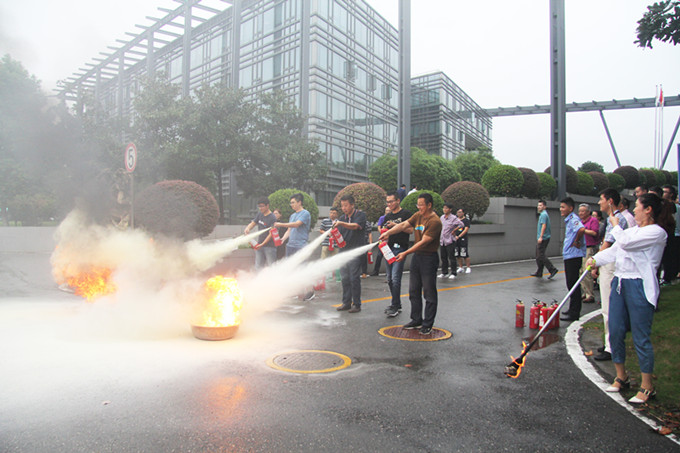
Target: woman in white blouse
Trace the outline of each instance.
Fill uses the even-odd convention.
[[[639,361],[641,373],[641,386],[636,396],[630,399],[630,403],[643,403],[656,396],[652,380],[654,361],[654,354],[650,336],[653,317],[658,299],[659,289],[656,273],[666,244],[667,230],[674,221],[666,204],[655,194],[646,194],[637,199],[634,211],[637,226],[623,230],[618,224],[618,218],[612,215],[609,219],[614,226],[612,233],[616,240],[613,246],[594,255],[588,262],[593,268],[613,262],[616,264],[610,299],[609,328],[613,360],[617,375],[614,383],[605,391],[618,392],[623,388],[630,388],[630,379],[625,368],[625,335],[630,329]]]

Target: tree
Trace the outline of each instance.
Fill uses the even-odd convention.
[[[637,39],[634,43],[643,48],[647,47],[652,48],[652,40],[655,38],[663,42],[670,42],[676,46],[680,40],[680,0],[666,0],[654,4],[648,7],[642,18],[638,21],[637,32]]]
[[[454,160],[454,165],[459,174],[462,181],[470,181],[480,183],[483,175],[492,165],[500,164],[500,162],[495,159],[491,151],[485,148],[472,151],[467,151],[457,156]]]
[[[578,169],[578,171],[586,172],[587,173],[592,171],[596,171],[602,173],[604,173],[604,169],[602,165],[598,163],[591,161],[585,161]]]
[[[388,152],[381,156],[373,162],[369,169],[368,176],[368,180],[383,188],[386,192],[395,191],[397,190],[397,184],[398,162],[396,157],[390,152]]]

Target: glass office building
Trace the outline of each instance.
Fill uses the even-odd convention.
[[[221,82],[244,89],[254,101],[260,93],[275,89],[283,90],[308,119],[306,132],[309,139],[314,140],[325,154],[329,168],[326,190],[314,194],[318,205],[328,205],[339,190],[348,184],[366,180],[369,166],[384,153],[398,149],[398,31],[363,0],[236,0],[226,3],[220,0],[183,0],[175,10],[162,9],[167,14],[125,41],[64,82],[60,93],[65,99],[77,100],[88,91],[106,108],[124,117],[129,115],[142,78],[162,72],[173,82],[180,84],[185,96],[204,82],[215,83]],[[438,120],[434,130],[445,131],[449,122],[469,114],[469,126],[456,127],[451,140],[439,140],[447,147],[438,152],[433,146],[414,144],[448,157],[485,134],[475,134],[472,128],[481,110],[459,100],[469,98],[453,84],[452,97],[465,106],[465,112],[452,108],[453,114]],[[434,88],[423,84],[422,89],[436,91],[440,102],[447,101],[448,85]],[[223,180],[227,197],[233,181],[226,168]],[[413,100],[419,99],[422,78],[415,78]],[[431,113],[413,117],[432,122]],[[460,132],[470,133],[473,138],[458,140]],[[431,103],[417,107],[423,109],[434,107]],[[490,136],[490,119],[486,131]],[[414,133],[420,125],[414,122]]]

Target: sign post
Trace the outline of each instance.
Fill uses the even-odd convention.
[[[130,143],[125,147],[124,158],[124,162],[126,170],[130,173],[130,224],[131,228],[134,228],[134,203],[135,199],[134,194],[134,177],[133,173],[136,167],[137,159],[137,151],[136,147],[134,143]]]

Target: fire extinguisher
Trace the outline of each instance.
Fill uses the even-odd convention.
[[[316,284],[314,286],[314,290],[317,291],[321,291],[326,289],[325,280],[325,276],[324,276],[319,280],[318,280]]]
[[[559,316],[556,316],[553,320],[553,324],[552,328],[556,328],[555,329],[560,327]],[[557,302],[558,301],[553,301],[551,308],[553,308],[553,311],[558,309],[559,305]]]
[[[334,251],[334,241],[332,237],[329,237],[328,250],[329,251]]]
[[[396,258],[394,254],[390,248],[387,242],[383,241],[379,243],[379,248],[388,264],[391,264],[395,262]]]
[[[367,254],[368,264],[373,264],[374,262],[373,255],[372,251],[368,251]]]
[[[539,326],[542,328],[546,323],[549,316],[549,312],[548,308],[544,305],[540,308]]]
[[[337,227],[331,230],[331,234],[333,238],[334,238],[336,242],[338,247],[341,248],[345,247],[346,243],[342,235],[339,231]]]
[[[525,307],[524,303],[520,300],[518,298],[516,305],[516,312],[515,327],[518,328],[523,328],[524,326],[525,312]]]
[[[272,228],[271,231],[271,236],[273,240],[275,246],[277,247],[282,245],[282,241],[279,235],[278,229],[276,228]]]
[[[556,308],[554,305],[552,306],[547,306],[547,314],[548,318],[546,320],[550,318],[554,312]],[[553,319],[549,324],[547,328],[548,329],[554,329],[555,327],[555,320],[553,317]]]
[[[529,327],[532,329],[537,329],[539,326],[540,310],[543,305],[540,301],[535,301],[530,309],[530,314]]]

